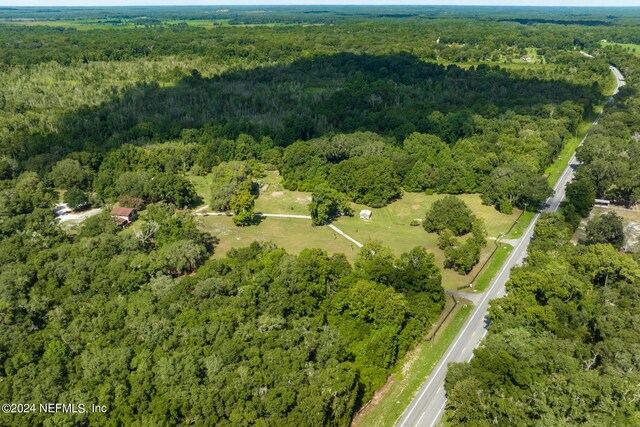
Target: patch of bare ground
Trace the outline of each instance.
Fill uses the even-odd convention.
[[[355,427],[359,425],[363,417],[378,404],[381,399],[386,395],[393,385],[395,381],[394,374],[391,374],[388,379],[384,386],[377,391],[376,392],[373,397],[357,414],[352,421],[352,427]]]

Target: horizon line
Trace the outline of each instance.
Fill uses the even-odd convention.
[[[14,8],[18,9],[47,8],[55,7],[64,8],[92,9],[96,8],[159,7],[220,7],[233,8],[262,7],[264,8],[275,7],[373,7],[466,7],[471,8],[476,7],[483,8],[487,7],[500,8],[517,8],[560,9],[591,8],[610,9],[631,8],[640,9],[640,5],[539,5],[505,4],[470,4],[466,3],[450,4],[422,4],[408,3],[404,4],[390,3],[349,3],[345,4],[335,3],[328,4],[324,3],[295,4],[281,3],[263,4],[265,3],[237,4],[203,4],[193,3],[191,4],[137,4],[103,5],[99,4],[93,5],[76,5],[62,4],[40,5],[13,5],[15,4],[0,5],[0,9]]]

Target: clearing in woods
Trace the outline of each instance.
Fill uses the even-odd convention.
[[[417,246],[423,246],[435,255],[438,265],[443,266],[444,252],[437,247],[437,234],[428,233],[420,226],[410,226],[412,220],[422,219],[431,205],[446,195],[429,195],[422,193],[405,193],[400,199],[382,208],[372,208],[353,203],[354,217],[339,217],[334,224],[347,234],[363,244],[373,240],[380,241],[399,255]],[[299,253],[301,249],[317,247],[326,250],[329,254],[344,253],[349,260],[354,261],[359,249],[353,244],[327,227],[313,227],[309,220],[286,218],[262,218],[257,225],[248,227],[236,227],[229,216],[208,216],[200,219],[205,229],[220,239],[215,256],[222,256],[231,248],[246,246],[255,240],[271,241],[291,253]],[[476,215],[484,220],[489,236],[487,246],[483,249],[480,262],[469,275],[461,275],[452,270],[443,270],[443,286],[447,289],[453,289],[468,284],[494,249],[495,238],[502,232],[506,232],[521,212],[515,209],[511,215],[500,214],[493,206],[482,205],[479,194],[463,194],[459,195]],[[255,204],[256,213],[308,215],[307,205],[311,199],[310,192],[288,191],[281,186],[281,178],[277,171],[269,171],[264,178],[257,180],[261,190]],[[208,177],[192,177],[195,187],[205,202],[208,198]],[[373,213],[371,220],[366,221],[358,218],[361,209],[370,209]]]

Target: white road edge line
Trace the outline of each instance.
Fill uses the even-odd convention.
[[[446,405],[446,399],[445,401],[438,410],[436,414],[438,415],[443,412]],[[436,417],[432,423],[429,427],[433,427],[439,420],[440,417]],[[419,422],[418,423],[419,425]]]

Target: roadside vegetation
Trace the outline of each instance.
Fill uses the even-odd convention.
[[[491,308],[497,326],[487,342],[497,350],[455,369],[449,379],[450,421],[480,426],[495,419],[528,422],[512,403],[537,386],[542,394],[557,383],[534,382],[562,374],[567,382],[586,377],[595,385],[579,391],[612,403],[603,410],[586,403],[571,420],[605,425],[610,413],[633,424],[638,410],[622,397],[637,367],[617,344],[633,322],[636,261],[612,248],[621,246],[621,220],[612,214],[588,220],[596,196],[631,207],[639,200],[637,62],[627,46],[601,45],[600,39],[639,44],[634,9],[614,17],[593,11],[579,17],[540,12],[437,8],[311,8],[277,8],[258,14],[251,8],[199,8],[0,9],[0,280],[0,389],[8,402],[90,402],[108,406],[108,414],[9,414],[6,425],[81,424],[349,425],[356,413],[393,374],[398,383],[368,416],[392,424],[455,335],[471,306],[461,308],[428,349],[423,340],[445,306],[445,290],[468,285],[523,209],[527,209],[506,239],[518,236],[550,193],[550,185],[611,88],[608,63],[619,65],[629,82],[577,152],[582,165],[560,214],[546,217],[539,227],[529,263],[517,271],[504,306]],[[54,210],[62,200],[78,215],[77,226],[61,226]],[[502,245],[477,282],[489,283],[509,249]],[[527,354],[542,354],[535,342],[560,349],[543,358],[545,365],[519,365]],[[566,245],[579,223],[585,223],[585,245]],[[619,332],[601,325],[607,315],[622,319]],[[568,370],[558,373],[556,354],[566,354]],[[478,390],[488,393],[489,410],[479,409]],[[527,352],[517,353],[509,346],[510,338]]]
[[[425,341],[421,343],[409,354],[402,360],[395,372],[392,373],[390,381],[382,390],[383,395],[375,397],[370,407],[365,407],[362,414],[355,419],[355,426],[390,426],[395,424],[420,388],[446,351],[463,325],[473,308],[471,304],[461,302],[455,312],[432,341]]]
[[[587,137],[584,145],[578,149],[578,158],[582,163],[573,182],[567,186],[567,198],[559,213],[543,214],[537,225],[525,264],[513,270],[507,286],[507,296],[492,302],[490,310],[491,327],[487,337],[470,362],[451,365],[445,384],[447,392],[447,423],[464,426],[487,426],[504,423],[512,425],[532,426],[541,424],[592,425],[636,424],[640,418],[638,402],[620,398],[634,388],[638,365],[633,356],[640,337],[636,332],[640,277],[637,246],[624,244],[630,239],[637,239],[625,225],[638,217],[632,208],[637,204],[639,184],[635,156],[638,151],[637,127],[640,122],[637,112],[638,63],[625,47],[614,45],[603,48],[611,61],[622,68],[627,83]],[[613,203],[607,208],[594,208],[595,197],[610,199]],[[546,395],[543,402],[536,398],[541,394]]]

